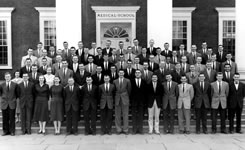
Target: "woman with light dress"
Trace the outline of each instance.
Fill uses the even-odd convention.
[[[34,116],[34,121],[38,121],[39,123],[40,130],[39,130],[38,134],[42,134],[41,133],[45,134],[45,131],[46,123],[49,119],[48,105],[49,95],[49,87],[46,83],[45,85],[45,79],[43,75],[42,75],[40,76],[39,77],[39,83],[35,85],[34,89],[35,91],[35,99]]]
[[[59,77],[55,77],[54,80],[54,84],[50,89],[51,103],[51,107],[50,111],[51,121],[53,121],[55,130],[55,135],[59,135],[60,134],[61,122],[62,121],[64,116],[63,109],[64,106],[63,99],[64,88],[63,87],[60,83],[60,81]]]
[[[52,68],[50,67],[48,67],[46,71],[48,72],[44,75],[46,82],[46,83],[49,87],[50,89],[51,87],[54,83],[54,79],[55,75],[52,74]],[[48,105],[48,110],[50,110],[50,106],[51,98],[49,98]]]
[[[15,71],[14,75],[15,77],[11,80],[17,84],[19,84],[23,82],[23,80],[20,76],[20,71],[18,70],[16,71]],[[20,111],[19,98],[16,99],[17,104],[16,109],[16,123],[19,123],[20,121]]]

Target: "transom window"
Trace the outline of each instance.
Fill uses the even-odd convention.
[[[127,32],[127,31],[122,28],[118,26],[113,26],[115,27],[112,27],[109,29],[104,33],[104,37],[109,38],[122,38],[129,37],[128,33]]]

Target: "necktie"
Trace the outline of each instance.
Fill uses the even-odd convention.
[[[169,92],[171,88],[171,83],[170,85],[171,82],[168,82],[168,88]]]
[[[227,74],[227,78],[230,79],[230,75],[228,71]]]
[[[204,82],[202,80],[201,85],[202,90],[204,93]]]
[[[148,78],[148,74],[146,70],[145,72],[145,74],[146,80]]]
[[[215,70],[215,62],[213,62],[213,70]]]
[[[219,81],[219,94],[221,94],[221,81]]]
[[[109,84],[106,84],[107,90],[108,93],[109,91]]]
[[[158,55],[159,63],[160,65],[161,60],[160,59],[160,55]]]
[[[129,60],[131,60],[131,54],[129,54]]]
[[[34,73],[34,79],[36,79],[36,73]]]
[[[123,64],[124,63],[120,62],[121,69],[123,69]]]
[[[9,82],[7,82],[7,91],[11,90],[10,89]]]
[[[156,92],[156,83],[154,81],[153,84],[154,92]]]
[[[65,69],[64,67],[63,72],[64,78],[65,76]]]
[[[82,72],[80,72],[81,77],[83,77],[84,73]]]
[[[28,85],[26,81],[25,83],[25,87],[26,89]]]
[[[154,69],[154,65],[151,61],[151,65],[153,71]]]
[[[60,63],[58,63],[58,69],[62,68],[60,67]]]
[[[185,90],[184,87],[184,83],[183,85],[183,94]]]
[[[70,91],[73,92],[72,86],[70,86]]]
[[[90,62],[89,72],[92,73],[92,64]]]
[[[122,81],[123,83],[122,79],[119,79],[119,84],[120,90],[122,87],[122,83],[123,85]]]

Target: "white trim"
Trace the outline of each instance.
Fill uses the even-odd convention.
[[[132,27],[132,34],[131,43],[133,43],[133,39],[136,38],[136,13],[140,8],[139,6],[117,6],[113,7],[97,6],[93,6],[91,7],[96,13],[96,40],[97,46],[101,47],[101,39],[100,35],[101,31],[101,23],[106,23],[110,22],[114,23],[121,22],[131,23]],[[98,17],[98,13],[99,15],[100,13],[117,14],[125,13],[129,14],[133,14],[135,17],[112,17],[114,18],[106,17]]]
[[[7,66],[1,66],[0,64],[0,68],[3,69],[12,69],[12,25],[11,21],[12,11],[16,8],[12,7],[0,7],[0,20],[5,20],[7,23],[7,37],[8,53],[8,61]]]
[[[177,20],[183,20],[187,21],[187,43],[186,47],[187,51],[190,51],[192,40],[192,12],[197,8],[195,7],[174,7],[173,10],[173,20],[179,21]]]
[[[44,21],[53,20],[57,21],[56,20],[56,8],[54,7],[35,7],[35,8],[39,13],[39,41],[43,43],[44,46]]]
[[[219,24],[218,28],[219,26],[218,33],[218,39],[219,45],[223,45],[223,21],[226,20],[236,20],[235,15],[235,7],[217,7],[215,8],[218,12],[218,17],[219,15],[218,23],[219,21],[218,25]]]

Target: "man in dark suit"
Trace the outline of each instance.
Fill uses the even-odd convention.
[[[109,58],[107,54],[106,53],[103,57],[104,60],[101,66],[102,68],[102,74],[105,75],[109,75],[110,73],[110,68],[112,64],[112,63],[109,62]]]
[[[142,53],[137,56],[140,60],[140,64],[143,65],[143,62],[148,62],[149,60],[149,56],[146,52],[146,48],[142,48]]]
[[[187,63],[187,56],[182,56],[181,59],[181,68],[184,73],[190,72],[190,64]]]
[[[79,86],[83,86],[86,82],[86,77],[91,75],[90,74],[90,73],[86,71],[85,72],[85,68],[84,64],[79,64],[79,71],[74,74],[74,79],[77,84],[79,84]]]
[[[179,91],[178,87],[178,83],[177,83],[173,81],[172,82],[172,78],[171,74],[167,74],[166,77],[167,82],[162,83],[163,87],[163,97],[162,99],[163,103],[163,107],[164,131],[165,135],[166,133],[170,133],[173,134],[174,132],[174,118],[175,112],[177,108],[177,100]]]
[[[162,101],[163,89],[162,85],[159,81],[158,83],[158,78],[156,74],[153,74],[152,77],[152,82],[148,85],[147,92],[148,92],[147,97],[148,115],[149,133],[149,134],[153,134],[153,128],[156,134],[160,134],[159,127],[159,123],[160,123],[159,119]],[[153,118],[155,119],[153,125]]]
[[[115,65],[117,69],[117,71],[121,70],[122,69],[123,70],[127,68],[127,63],[124,58],[124,55],[119,55],[119,60]]]
[[[29,79],[29,77],[27,73],[24,73],[23,76],[23,81],[19,86],[19,100],[21,112],[21,127],[22,133],[23,135],[27,133],[27,134],[31,134],[31,122],[33,106],[34,98],[34,85],[32,82],[28,81]]]
[[[205,82],[205,77],[203,73],[199,74],[199,81],[195,83],[193,87],[194,87],[194,101],[196,116],[196,133],[199,134],[200,134],[200,123],[202,120],[202,125],[203,133],[206,134],[207,134],[207,114],[208,110],[210,107],[210,98],[211,100],[210,93],[210,83],[206,81]]]
[[[217,57],[216,59],[217,55],[215,54],[213,54],[211,60],[212,65],[212,69],[216,71],[216,72],[220,72],[221,70],[221,66],[220,62],[216,61]]]
[[[151,83],[151,79],[152,79],[153,72],[148,70],[149,64],[148,66],[148,62],[144,62],[143,65],[142,75],[142,79],[148,84]]]
[[[39,70],[36,68],[38,68],[36,64],[34,64],[33,66],[32,64],[31,70],[32,68],[32,72],[28,74],[29,78],[29,79],[32,83],[37,84],[38,82],[39,76],[43,74],[40,73],[36,71]]]
[[[92,135],[96,135],[96,119],[97,103],[98,93],[98,89],[96,85],[92,84],[93,79],[91,77],[87,77],[86,80],[86,84],[83,86],[82,91],[83,108],[84,112],[85,128],[85,135],[92,134]]]
[[[155,72],[158,68],[159,70],[159,64],[155,63],[154,59],[155,57],[155,56],[151,54],[149,57],[149,68],[148,69],[153,72]]]
[[[140,133],[138,134],[143,134],[143,122],[144,110],[143,112],[144,105],[146,101],[146,99],[147,85],[145,81],[141,79],[141,72],[140,70],[136,70],[135,74],[135,78],[136,79],[132,80],[131,85],[132,86],[131,97],[132,114],[133,130],[133,134]]]
[[[239,82],[240,76],[240,74],[236,73],[235,73],[234,77],[233,75],[234,82],[230,83],[229,95],[228,100],[228,106],[229,112],[228,110],[229,122],[229,131],[231,134],[234,133],[234,120],[236,114],[236,132],[241,134],[242,133],[241,128],[241,116],[243,108],[243,103],[245,95],[245,87],[243,83]]]
[[[217,117],[218,112],[220,114],[221,124],[221,133],[227,134],[225,133],[227,133],[226,129],[226,125],[225,121],[226,117],[227,99],[229,92],[229,85],[227,82],[223,81],[222,82],[223,74],[220,72],[218,72],[216,77],[217,79],[218,80],[212,83],[211,84],[211,95],[212,99],[211,103],[212,113],[212,133],[215,134],[217,130],[216,131]]]
[[[84,47],[82,46],[84,46],[82,41],[79,41],[78,44],[78,49],[76,50],[76,54],[79,58],[82,58],[84,55]],[[80,61],[79,63],[81,63]],[[81,60],[82,59],[80,59],[80,60]]]
[[[231,69],[230,70],[232,74],[233,74],[237,73],[238,69],[237,68],[237,62],[236,64],[233,60],[232,62],[232,57],[231,53],[227,53],[226,56],[227,60],[221,64],[221,71],[223,72],[225,69],[225,65],[228,64],[229,64]]]
[[[208,47],[205,54],[201,53],[202,57],[202,62],[200,62],[204,65],[206,65],[207,62],[211,61],[213,52],[213,50],[210,46],[209,49]],[[203,51],[204,51],[204,50],[203,49]]]
[[[52,64],[54,64],[56,59],[56,54],[57,56],[55,49],[56,48],[52,45],[49,47],[48,54],[47,56],[52,59]]]
[[[149,42],[149,46],[150,45],[147,49],[147,54],[150,55],[154,55],[155,57],[156,53],[156,48],[154,46],[154,41],[152,38]]]
[[[116,81],[115,79],[113,83],[115,86],[115,118],[116,130],[118,134],[123,133],[128,134],[128,120],[129,106],[131,91],[131,83],[129,79],[125,78],[124,77],[124,72],[123,70],[119,70],[119,77]],[[121,117],[123,117],[123,126],[122,128],[121,121]]]
[[[19,96],[18,94],[19,92],[19,88],[17,84],[11,81],[11,75],[8,71],[4,74],[5,78],[5,82],[2,83],[0,87],[1,106],[2,114],[3,132],[3,136],[10,134],[13,136],[15,135],[15,116],[16,102],[16,98],[20,97]]]
[[[219,45],[218,48],[218,52],[216,53],[217,59],[218,62],[222,63],[226,61],[226,54],[223,50],[223,45]]]
[[[231,68],[230,64],[225,64],[224,67],[223,77],[223,81],[225,81],[229,84],[233,82],[233,77],[235,73],[231,72]]]
[[[101,84],[99,87],[99,98],[100,102],[101,122],[101,127],[102,135],[107,134],[111,135],[112,122],[113,112],[113,105],[115,93],[115,87],[114,85],[110,83],[110,77],[107,75],[105,75],[104,78],[104,84]]]
[[[161,67],[153,73],[157,74],[158,78],[158,81],[161,83],[166,81],[166,74],[171,73],[165,69],[165,65],[166,65],[164,61],[161,61],[159,65]]]
[[[96,68],[96,72],[93,76],[92,74],[93,84],[97,86],[98,86],[102,84],[103,84],[104,80],[103,82],[104,74],[102,74],[102,67],[101,66],[97,66]]]
[[[182,57],[183,56],[187,56],[188,54],[188,53],[185,49],[185,45],[184,44],[180,44],[179,47],[179,51],[177,52],[177,56],[180,60]]]
[[[127,68],[124,70],[125,74],[125,78],[129,79],[131,82],[135,77],[135,71],[137,71],[133,68],[132,67],[132,62],[133,61],[129,60],[127,62]]]
[[[85,65],[86,65],[90,62],[88,60],[89,56],[93,56],[89,54],[89,49],[88,48],[84,48],[84,52],[83,55],[81,55],[79,62],[84,64]]]
[[[172,57],[170,62],[175,65],[176,64],[180,62],[180,58],[178,57],[177,52],[178,51],[174,50],[172,52]]]
[[[23,74],[26,73],[31,73],[32,72],[31,67],[32,62],[30,58],[27,58],[26,61],[26,65],[20,69],[20,76],[21,78]]]
[[[103,55],[106,54],[110,56],[112,55],[113,48],[109,47],[111,46],[111,42],[112,41],[108,40],[106,42],[106,46],[103,50],[102,48],[102,53]]]
[[[72,73],[74,74],[76,73],[79,72],[79,66],[78,62],[79,60],[77,55],[74,55],[72,58],[72,63],[67,67],[74,72]]]
[[[111,69],[110,67],[111,72],[109,76],[110,76],[110,83],[114,83],[112,82],[118,78],[118,74],[116,68],[116,66],[115,65],[111,65]]]
[[[79,87],[75,84],[74,85],[74,81],[73,77],[69,77],[68,80],[68,84],[65,88],[64,93],[65,113],[66,111],[66,131],[67,135],[73,134],[76,135],[78,134],[78,122],[79,114],[80,108],[79,110],[80,104],[80,91]]]
[[[164,43],[164,49],[161,53],[161,55],[165,56],[165,58],[169,57],[172,58],[172,51],[169,50],[169,43]]]
[[[60,70],[56,72],[55,76],[59,77],[60,79],[61,84],[64,86],[66,86],[68,82],[68,79],[71,77],[73,77],[73,71],[69,69],[68,70],[68,66],[67,68],[68,64],[66,60],[63,60],[62,63],[62,69],[60,69]]]
[[[134,45],[132,47],[132,53],[136,55],[136,56],[140,54],[141,54],[142,48],[143,47],[139,46],[139,42],[138,39],[134,39],[133,42]]]
[[[205,77],[205,81],[209,82],[210,83],[214,82],[216,79],[216,71],[212,69],[212,62],[207,62],[206,65],[206,69],[202,72],[200,73],[203,73]]]
[[[98,56],[97,54],[94,58],[94,63],[97,65],[101,66],[102,65],[104,60],[103,61],[103,56],[101,47],[99,47],[97,48]]]
[[[188,64],[192,65],[196,64],[196,58],[198,57],[202,57],[202,55],[200,53],[196,52],[197,48],[197,46],[196,45],[192,45],[191,48],[191,52],[187,55],[188,63]]]
[[[175,66],[175,70],[174,70],[171,72],[172,78],[173,81],[178,83],[179,85],[181,82],[181,76],[185,75],[185,74],[181,68],[181,64],[179,63],[178,62]]]
[[[112,53],[112,55],[108,58],[110,59],[108,59],[111,64],[115,65],[119,60],[119,55],[117,55],[117,51],[114,47]]]
[[[43,75],[45,75],[47,72],[48,65],[47,64],[47,59],[46,58],[42,58],[42,63],[43,65],[38,68],[38,72],[42,74]]]

